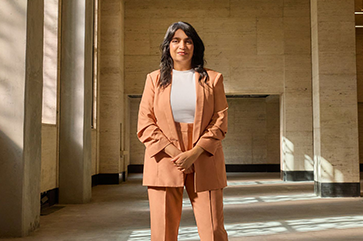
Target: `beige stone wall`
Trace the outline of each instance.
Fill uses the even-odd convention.
[[[357,72],[357,81],[358,103],[358,117],[359,139],[359,149],[360,163],[363,163],[363,47],[362,49],[363,43],[363,29],[357,27],[356,32],[356,50]],[[355,0],[355,11],[362,11],[363,7],[363,2],[359,0]],[[356,25],[363,25],[363,15],[356,15]]]
[[[59,164],[58,155],[58,147],[57,149],[58,142],[57,138],[58,134],[57,126],[53,125],[43,124],[42,127],[42,132],[41,165],[41,192],[43,192],[59,187],[59,172],[58,168]]]
[[[123,32],[123,0],[101,0],[100,3],[100,62],[99,95],[99,106],[100,110],[99,121],[99,173],[118,173],[124,171],[124,165],[120,153],[123,137],[122,137],[124,130],[122,130],[124,121],[124,100],[123,89],[124,71]]]
[[[363,47],[362,49],[363,43],[363,29],[356,29],[356,51],[357,71],[357,80],[358,102],[363,102]]]
[[[280,162],[279,143],[279,104],[278,97],[269,99],[265,98],[228,98],[228,102],[229,108],[228,113],[229,117],[228,128],[228,132],[223,142],[226,164],[279,164]]]
[[[288,171],[299,170],[312,170],[312,124],[311,79],[310,22],[310,0],[238,0],[210,1],[204,0],[196,2],[191,0],[183,1],[182,5],[175,1],[157,1],[125,0],[125,94],[142,94],[146,74],[158,68],[160,56],[159,46],[169,25],[177,21],[185,21],[191,23],[203,39],[206,49],[205,55],[207,62],[206,67],[222,72],[225,78],[225,86],[226,94],[270,94],[283,96],[280,109],[281,117],[281,136],[282,144],[289,142],[288,148],[294,147],[294,152],[283,152],[282,161]],[[275,150],[276,146],[268,148]]]
[[[120,137],[121,141],[120,148],[120,168],[119,172],[126,172],[127,170],[128,157],[126,149],[127,147],[125,144],[127,139],[126,134],[126,120],[127,111],[126,113],[127,108],[127,104],[125,100],[125,96],[124,92],[125,86],[125,82],[124,78],[125,72],[124,68],[125,68],[125,48],[124,25],[125,24],[124,17],[125,19],[124,12],[125,14],[124,5],[124,0],[121,0],[120,7],[120,16],[121,22],[120,27],[121,31],[120,42],[120,57],[121,57],[120,61],[121,79],[119,80],[121,85],[120,98],[121,103],[120,108],[120,117],[122,125],[121,126],[121,132]]]
[[[280,144],[279,135],[279,96],[271,96],[267,98],[227,98],[229,107],[228,113],[229,117],[228,132],[223,142],[226,164],[280,164],[280,155],[279,148]],[[136,135],[137,127],[137,117],[140,98],[130,98],[130,153],[131,164],[143,164],[144,150],[144,145],[138,139]]]
[[[239,1],[234,0],[224,1],[183,1],[182,7],[177,1],[151,1],[127,0],[125,4],[125,94],[142,94],[146,73],[158,68],[160,54],[158,49],[167,28],[172,23],[180,20],[190,22],[196,29],[205,43],[207,66],[223,73],[225,77],[225,84],[226,92],[230,94],[257,93],[279,94],[283,92],[284,64],[285,52],[295,48],[301,48],[305,46],[299,46],[301,36],[297,30],[293,36],[289,35],[289,39],[284,39],[284,21],[291,21],[292,17],[283,15],[286,9],[295,9],[295,13],[310,11],[308,1],[304,0],[284,1],[280,0],[272,1],[253,1],[249,0]],[[304,28],[302,32],[310,32],[310,28]]]
[[[359,147],[360,163],[363,163],[363,47],[362,49],[363,43],[363,29],[356,29],[356,50],[357,72],[357,81],[358,101],[358,105],[359,135]]]

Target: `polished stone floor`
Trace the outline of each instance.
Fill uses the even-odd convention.
[[[244,240],[248,241],[283,240],[327,240],[332,241],[363,240],[363,198],[317,198],[313,192],[313,182],[282,182],[279,178],[279,173],[228,173],[228,186],[224,192],[225,225],[230,241]],[[92,200],[89,204],[75,205],[56,205],[53,212],[41,217],[41,227],[26,238],[9,239],[11,240],[42,241],[87,241],[150,241],[148,201],[146,188],[141,186],[141,174],[132,174],[125,183],[118,185],[101,185],[94,187]],[[188,240],[199,240],[191,207],[186,195],[183,207],[183,214],[179,232],[179,241]]]

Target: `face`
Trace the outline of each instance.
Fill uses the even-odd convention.
[[[174,64],[174,69],[180,68],[185,69],[190,69],[191,67],[191,63],[193,55],[194,47],[192,39],[187,36],[183,30],[179,29],[175,32],[175,33],[170,43],[170,54],[173,60]]]

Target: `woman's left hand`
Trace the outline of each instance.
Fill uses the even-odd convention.
[[[194,148],[188,151],[183,152],[171,159],[172,163],[173,161],[180,171],[184,171],[188,169],[198,158],[204,151],[204,149],[198,146],[195,146]]]

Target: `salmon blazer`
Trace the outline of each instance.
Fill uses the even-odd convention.
[[[145,85],[139,109],[137,134],[139,139],[146,147],[144,160],[143,183],[144,186],[184,187],[184,174],[175,167],[168,155],[164,152],[164,148],[171,143],[180,149],[178,136],[172,112],[170,101],[171,84],[164,89],[158,87],[158,83],[160,75],[160,69],[148,74]],[[197,145],[201,147],[205,150],[194,164],[195,172],[195,190],[198,192],[202,191],[222,188],[227,186],[224,156],[221,142],[227,131],[227,111],[228,107],[224,90],[223,81],[223,76],[219,73],[208,69],[209,80],[201,85],[198,80],[200,75],[196,71],[195,75],[196,81],[196,103],[195,116],[193,128],[193,146]]]

